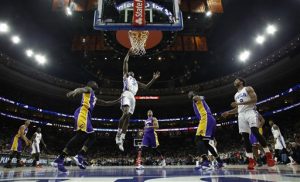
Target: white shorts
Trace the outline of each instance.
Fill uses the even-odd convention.
[[[239,133],[247,133],[251,134],[251,127],[258,127],[258,115],[257,111],[253,110],[247,110],[249,111],[245,111],[238,114],[238,119]]]
[[[41,153],[40,152],[40,145],[38,143],[34,142],[32,144],[32,149],[31,154]]]
[[[134,96],[133,93],[132,93],[129,91],[125,91],[122,93],[121,104],[121,109],[122,111],[122,106],[129,106],[129,113],[133,114],[135,109],[136,101]]]

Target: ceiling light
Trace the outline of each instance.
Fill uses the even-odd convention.
[[[268,25],[266,29],[266,32],[271,35],[273,35],[277,30],[276,26],[272,25]]]
[[[240,61],[245,62],[250,56],[250,51],[248,50],[243,51],[242,53],[240,53],[239,57]]]
[[[17,35],[13,36],[12,35],[11,39],[14,44],[16,44],[20,43],[21,39],[20,40],[19,36],[15,36]]]
[[[34,53],[33,52],[31,49],[27,49],[25,52],[28,57],[32,57]]]
[[[261,35],[258,35],[255,40],[257,42],[255,43],[262,44],[265,42],[265,37]]]
[[[40,64],[45,64],[46,63],[46,59],[44,55],[38,54],[35,55],[35,60]]]
[[[0,33],[5,33],[9,32],[9,26],[5,23],[0,23]]]

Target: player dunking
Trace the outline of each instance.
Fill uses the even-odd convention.
[[[160,157],[161,163],[160,161],[160,166],[166,166],[166,163],[164,157],[158,149],[159,144],[158,137],[156,131],[159,127],[158,121],[156,117],[153,117],[153,113],[152,110],[148,110],[147,114],[148,118],[149,119],[145,120],[144,134],[142,141],[143,148],[142,146],[142,148],[138,150],[137,163],[137,169],[142,169],[143,167],[141,163],[142,163],[142,151],[145,151],[147,147],[148,148],[152,148],[155,153]]]
[[[160,74],[160,72],[155,72],[151,81],[146,84],[142,83],[138,81],[134,78],[134,73],[132,72],[128,72],[128,63],[130,55],[130,50],[129,50],[124,60],[123,65],[123,92],[121,96],[121,109],[123,113],[119,121],[118,129],[115,140],[121,151],[124,151],[123,144],[129,123],[130,116],[134,113],[136,103],[135,96],[137,92],[139,87],[143,89],[147,89],[153,84],[155,80],[159,78]]]
[[[242,136],[245,142],[245,146],[247,154],[249,160],[248,167],[251,170],[255,168],[256,162],[253,158],[253,153],[252,148],[249,137],[250,133],[254,135],[260,144],[262,146],[266,156],[268,166],[274,166],[275,162],[273,159],[272,154],[269,149],[266,141],[264,137],[259,133],[258,126],[258,114],[256,108],[257,96],[253,88],[249,86],[245,87],[245,80],[241,78],[237,78],[234,82],[234,85],[238,90],[234,97],[235,101],[230,104],[235,109],[222,113],[222,116],[226,118],[228,115],[232,115],[238,113],[238,120],[239,132]]]
[[[12,158],[13,159],[16,155],[17,161],[17,167],[22,167],[23,165],[20,160],[21,159],[22,145],[22,141],[23,139],[26,144],[26,146],[28,146],[32,143],[31,142],[26,136],[26,135],[28,131],[28,126],[30,125],[30,121],[29,120],[25,121],[25,124],[21,125],[19,128],[17,133],[14,137],[12,141],[11,148],[11,153],[9,159],[4,167],[9,168],[13,167],[11,165]]]
[[[46,147],[46,145],[42,137],[41,128],[37,128],[37,131],[33,134],[32,139],[32,153],[31,151],[32,156],[34,159],[32,165],[38,167],[40,167],[39,161],[40,157],[40,143],[42,143],[45,149]]]
[[[87,152],[92,145],[95,139],[95,134],[92,125],[92,118],[91,114],[93,110],[96,103],[97,102],[103,105],[108,106],[118,103],[120,99],[112,101],[106,101],[97,99],[95,95],[94,90],[98,89],[97,83],[93,81],[89,81],[86,86],[82,88],[78,88],[71,92],[67,93],[67,97],[75,96],[81,94],[82,96],[81,106],[76,110],[74,114],[75,124],[74,131],[76,131],[76,135],[72,138],[68,142],[60,155],[54,162],[57,166],[60,172],[68,172],[64,166],[64,161],[65,157],[69,155],[73,155],[75,153],[71,153],[73,148],[79,145],[83,145],[81,149],[73,159],[74,159],[79,168],[84,169],[86,168],[83,162],[83,157]]]
[[[223,167],[223,163],[213,146],[209,145],[209,140],[213,140],[215,135],[216,123],[216,121],[212,114],[210,109],[205,100],[203,96],[200,96],[196,94],[192,91],[188,92],[188,97],[193,100],[193,106],[196,116],[199,120],[199,124],[196,132],[196,136],[195,141],[197,146],[198,152],[201,157],[202,161],[201,160],[201,165],[196,164],[196,169],[206,169],[210,168],[211,164],[207,157],[208,151],[214,156],[218,163],[217,166],[219,168]]]

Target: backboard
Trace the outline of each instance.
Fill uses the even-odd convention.
[[[95,12],[94,19],[94,29],[99,30],[115,31],[118,30],[150,30],[173,31],[179,31],[183,29],[183,23],[182,14],[179,8],[179,0],[102,0],[98,0],[98,8]],[[134,3],[138,4],[142,2],[143,1],[144,11],[144,17],[145,23],[141,26],[133,26]]]

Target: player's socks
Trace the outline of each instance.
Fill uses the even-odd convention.
[[[122,142],[121,135],[122,130],[123,129],[119,128],[118,129],[115,139],[116,144],[118,145]]]

